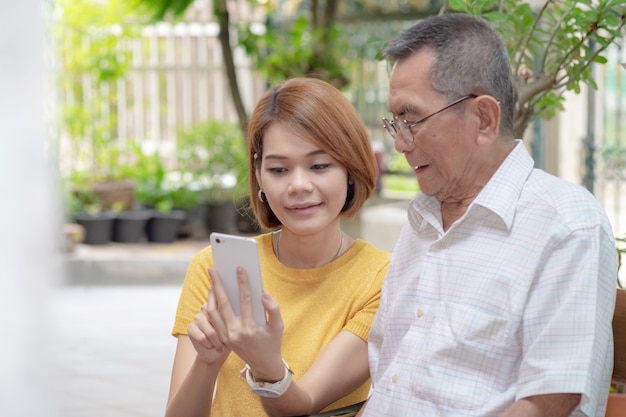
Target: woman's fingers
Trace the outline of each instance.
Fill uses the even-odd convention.
[[[220,322],[211,321],[207,304],[202,307],[201,313],[202,319],[198,321],[198,323],[206,337],[210,342],[213,347],[218,350],[222,350],[226,347],[219,335],[218,329],[221,324]]]
[[[220,351],[227,347],[221,340],[215,328],[209,320],[208,315],[208,305],[206,304],[202,306],[201,310],[194,318],[193,324],[188,327],[188,336],[199,345],[207,349],[215,349]]]
[[[221,314],[223,320],[232,330],[234,325],[238,325],[237,321],[238,316],[241,319],[240,326],[252,326],[256,324],[253,317],[252,306],[252,299],[247,272],[243,268],[238,267],[236,272],[237,276],[239,311],[237,316],[230,302],[219,274],[213,269],[209,269],[209,273],[212,279],[213,285],[211,292],[214,292],[217,308]]]
[[[272,298],[270,294],[263,290],[262,303],[267,314],[267,325],[270,329],[270,331],[278,335],[282,335],[284,328],[284,323],[281,315],[279,306],[277,302]]]
[[[248,275],[244,269],[238,266],[237,271],[237,277],[239,294],[240,310],[241,317],[243,327],[256,325],[253,315],[252,308],[252,301],[251,292],[248,279]]]
[[[209,320],[213,325],[218,335],[223,343],[227,344],[229,339],[229,330],[232,326],[232,321],[236,318],[218,273],[213,269],[209,269],[209,273],[211,277],[212,285],[209,295],[209,300],[207,304],[208,308],[208,316]]]
[[[220,311],[224,318],[227,320],[234,316],[234,313],[227,294],[225,290],[220,277],[216,270],[212,268],[208,270],[211,278],[212,284],[211,292],[213,292],[215,297],[216,305],[216,309]]]

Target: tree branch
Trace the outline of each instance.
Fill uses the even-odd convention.
[[[544,54],[541,61],[543,63],[541,64],[542,72],[545,66],[550,48],[553,43],[556,36],[559,31],[561,31],[561,25],[564,21],[565,17],[569,15],[575,7],[574,3],[566,13],[562,14],[556,25],[554,27],[549,39],[546,43],[546,47],[544,51]]]
[[[520,58],[516,59],[514,72],[516,75],[519,71],[522,64],[524,54],[520,51],[526,50],[535,30],[536,30],[541,17],[546,10],[548,5],[553,1],[551,0],[547,0],[544,4],[535,18],[532,28],[528,32],[526,38],[521,42],[516,47],[512,56],[515,57],[519,56]]]
[[[531,84],[518,85],[518,97],[517,101],[523,104],[532,100],[532,98],[544,91],[551,89],[554,85],[556,81],[554,77],[550,77],[545,75],[539,75]]]

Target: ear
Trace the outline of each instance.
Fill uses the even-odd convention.
[[[479,125],[476,140],[478,145],[484,146],[490,144],[498,138],[500,121],[500,106],[497,100],[491,96],[487,95],[481,95],[475,99],[475,104],[479,120]]]
[[[261,161],[256,161],[259,156],[256,152],[254,155],[255,165],[254,163],[255,169],[255,177],[257,182],[259,186],[259,188],[263,189],[262,184],[260,173],[260,171]]]

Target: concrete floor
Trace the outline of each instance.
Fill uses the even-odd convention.
[[[170,334],[180,287],[176,285],[160,285],[156,286],[66,286],[55,289],[53,293],[53,308],[56,330],[50,353],[55,360],[51,389],[59,417],[154,417],[163,415],[168,392],[170,372],[176,341]]]

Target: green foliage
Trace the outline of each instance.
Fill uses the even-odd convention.
[[[413,198],[419,191],[419,186],[414,175],[392,174],[388,174],[383,177],[383,187],[387,192],[390,195],[398,197]]]
[[[122,154],[117,136],[117,82],[125,76],[128,70],[130,61],[130,51],[123,47],[125,42],[137,36],[139,28],[123,20],[132,18],[136,0],[109,0],[105,2],[90,0],[57,0],[56,5],[56,16],[54,30],[59,60],[59,79],[60,93],[67,97],[64,107],[60,111],[61,130],[70,137],[73,166],[90,175],[93,181],[121,179],[117,167]],[[85,141],[91,141],[91,146],[84,146]]]
[[[265,33],[256,33],[248,23],[243,23],[239,30],[240,43],[255,62],[257,69],[270,82],[278,81],[297,76],[311,76],[324,79],[341,89],[349,83],[349,73],[346,68],[345,57],[350,48],[349,43],[334,22],[338,1],[332,0],[309,2],[310,7],[305,16],[300,14],[290,26],[271,24],[276,2],[264,2],[249,0],[250,7],[263,7],[268,16],[268,26]],[[141,0],[142,4],[155,20],[162,20],[169,17],[180,18],[192,1],[188,0]],[[219,17],[225,5],[223,1],[216,1],[214,5],[214,15]]]
[[[178,19],[182,17],[184,13],[193,2],[193,0],[141,0],[141,9],[150,16],[150,20],[154,22],[164,20],[168,18]]]
[[[174,204],[172,200],[167,198],[159,200],[156,204],[155,208],[158,212],[163,213],[167,213],[171,212],[174,208]]]
[[[83,213],[92,215],[96,215],[101,212],[101,207],[100,200],[94,192],[87,188],[76,188],[74,189],[68,190],[67,197],[68,201],[66,203],[69,214],[73,216]]]
[[[448,0],[449,9],[481,16],[491,22],[503,36],[511,59],[517,94],[515,117],[515,131],[519,138],[528,124],[534,117],[552,118],[563,106],[563,91],[580,92],[582,83],[597,89],[591,67],[593,63],[605,63],[606,59],[602,54],[609,45],[625,36],[626,14],[626,3],[622,0],[546,0],[537,8],[531,7],[528,2],[516,0]]]
[[[258,70],[269,82],[276,82],[296,76],[310,76],[323,79],[339,88],[343,88],[349,81],[349,74],[345,60],[350,45],[336,25],[332,25],[325,27],[313,27],[309,18],[302,16],[298,16],[290,27],[278,28],[270,26],[263,34],[255,33],[250,26],[244,27],[240,36],[240,42],[254,61]]]
[[[122,171],[126,177],[134,180],[136,184],[136,198],[142,205],[153,208],[161,212],[168,212],[174,209],[189,209],[198,204],[199,192],[193,189],[190,181],[184,181],[180,178],[176,179],[168,178],[177,171],[168,171],[161,156],[156,152],[149,154],[143,151],[138,144],[131,142],[134,158],[134,163],[123,167]]]
[[[199,123],[190,129],[180,131],[177,140],[177,163],[182,172],[191,176],[193,182],[203,189],[203,197],[214,200],[222,200],[232,198],[236,193],[244,194],[247,189],[247,183],[248,164],[246,144],[238,124],[212,120],[208,120]]]

